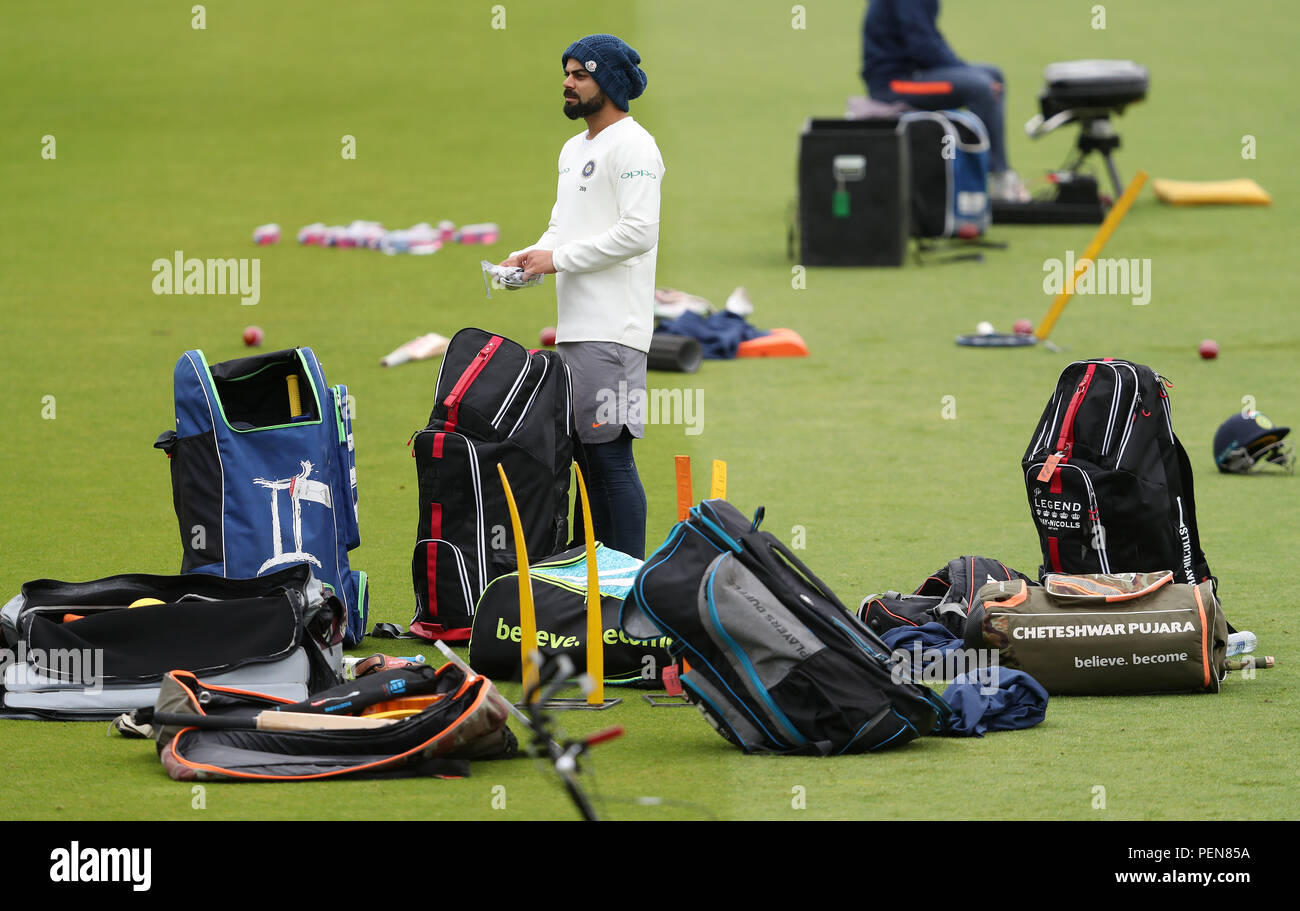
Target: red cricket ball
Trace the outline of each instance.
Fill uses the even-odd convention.
[[[243,332],[243,340],[245,344],[250,347],[256,347],[261,345],[264,339],[264,334],[262,328],[255,326],[247,326]]]
[[[1198,349],[1200,356],[1204,359],[1213,359],[1217,357],[1219,353],[1219,345],[1213,339],[1206,339],[1201,342]]]
[[[540,344],[544,347],[554,347],[556,338],[556,331],[555,327],[547,327],[542,329],[539,338]]]

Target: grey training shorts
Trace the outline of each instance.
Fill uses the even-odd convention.
[[[570,369],[573,395],[573,414],[577,425],[579,438],[583,443],[595,444],[609,442],[617,438],[625,425],[634,437],[644,438],[644,418],[647,401],[646,384],[647,353],[614,342],[584,341],[558,343],[555,349]]]

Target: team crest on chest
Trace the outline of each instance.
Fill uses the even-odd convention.
[[[594,159],[588,161],[582,170],[582,176],[585,178],[591,177],[596,168],[596,163]]]

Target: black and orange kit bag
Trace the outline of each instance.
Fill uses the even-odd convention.
[[[348,777],[379,778],[427,776],[468,777],[470,761],[515,756],[518,743],[506,724],[509,708],[490,680],[449,663],[440,668],[417,665],[367,675],[295,703],[240,688],[205,684],[189,671],[167,674],[154,708],[135,712],[133,722],[151,725],[162,764],[171,778],[178,780],[304,781]],[[259,729],[258,715],[279,712],[387,719],[379,727],[308,730]],[[412,715],[390,709],[402,706],[419,706]]]

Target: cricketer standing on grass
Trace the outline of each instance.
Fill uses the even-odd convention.
[[[566,141],[559,155],[557,197],[547,230],[530,249],[514,252],[501,265],[524,268],[529,274],[556,274],[557,307],[556,348],[572,374],[573,409],[582,448],[595,535],[606,545],[641,559],[645,553],[646,498],[633,457],[632,440],[643,437],[647,355],[651,343],[661,185],[665,168],[654,138],[628,112],[628,102],[642,94],[648,81],[637,52],[614,35],[596,34],[577,40],[563,52],[565,113],[570,119],[584,118],[588,129]]]

